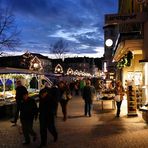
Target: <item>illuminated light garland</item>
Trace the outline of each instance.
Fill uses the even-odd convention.
[[[72,68],[68,68],[67,73],[67,75],[73,75],[74,72],[73,72]]]
[[[131,51],[129,51],[124,57],[120,59],[120,60],[117,64],[117,68],[120,69],[124,67],[128,67],[131,66],[131,60],[133,57],[133,55]]]
[[[63,73],[63,69],[61,65],[59,64],[57,64],[57,67],[56,65],[54,73]]]
[[[78,75],[78,70],[75,70],[74,73],[74,75]]]
[[[35,56],[30,62],[30,66],[29,69],[32,70],[37,70],[41,71],[43,68],[40,60]]]

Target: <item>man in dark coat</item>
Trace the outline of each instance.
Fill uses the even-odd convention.
[[[45,88],[41,89],[39,95],[39,116],[40,126],[40,130],[41,142],[40,147],[46,146],[47,144],[47,128],[52,135],[54,139],[54,142],[56,142],[58,137],[58,135],[55,125],[55,115],[57,102],[54,99],[56,98],[53,98],[53,93],[51,88],[49,88],[46,84]]]
[[[20,80],[17,80],[16,83],[16,92],[15,96],[16,104],[16,111],[14,117],[14,119],[10,122],[14,123],[15,126],[17,122],[19,116],[21,103],[23,99],[23,96],[24,92],[28,91],[27,90],[25,86],[23,86]]]
[[[84,113],[86,117],[88,114],[90,118],[91,117],[91,113],[93,101],[93,98],[95,94],[95,90],[94,86],[91,85],[91,81],[89,80],[87,80],[86,85],[87,86],[84,86],[82,93],[82,97],[85,103],[84,109]]]
[[[21,104],[20,107],[20,119],[22,126],[23,133],[24,137],[25,141],[24,139],[23,145],[24,143],[25,145],[30,143],[30,135],[33,136],[33,141],[37,140],[36,139],[36,134],[33,129],[33,120],[37,118],[38,112],[37,104],[36,104],[35,100],[29,97],[28,98],[28,94],[27,90],[26,92],[24,91],[22,95],[23,95],[23,99]]]

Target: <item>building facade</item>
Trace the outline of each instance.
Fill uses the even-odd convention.
[[[116,25],[116,30],[118,30],[113,48],[112,62],[114,62],[116,66],[117,71],[116,72],[116,79],[121,79],[125,88],[128,85],[127,82],[132,83],[135,87],[137,89],[137,93],[140,89],[141,100],[141,104],[139,105],[144,105],[148,100],[148,65],[148,41],[147,43],[148,35],[148,1],[146,0],[119,0],[118,3],[119,5],[117,14],[109,14],[105,15],[105,25],[112,25],[112,24]]]

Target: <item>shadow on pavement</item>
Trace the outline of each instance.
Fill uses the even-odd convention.
[[[82,115],[71,115],[67,117],[69,118],[67,119],[74,118],[81,118],[86,116]]]

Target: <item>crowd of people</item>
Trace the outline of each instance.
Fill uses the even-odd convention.
[[[67,106],[73,95],[80,95],[84,101],[84,116],[88,116],[91,117],[92,115],[92,111],[93,101],[96,95],[96,89],[91,80],[89,79],[85,79],[87,80],[78,81],[69,83],[65,81],[54,82],[52,86],[49,86],[47,82],[45,82],[44,86],[45,87],[40,90],[39,95],[39,107],[37,107],[37,104],[35,100],[29,97],[28,92],[25,86],[22,85],[20,80],[17,81],[16,90],[16,97],[15,95],[16,103],[16,112],[14,118],[14,120],[10,121],[16,125],[17,123],[18,117],[20,117],[20,120],[24,137],[23,145],[27,145],[31,143],[30,136],[34,137],[33,138],[33,141],[36,141],[37,136],[35,131],[33,129],[33,121],[39,119],[40,131],[40,147],[43,147],[47,145],[47,131],[49,131],[53,137],[53,141],[56,142],[58,139],[58,134],[55,123],[55,119],[57,116],[58,104],[59,106],[60,104],[63,115],[63,121],[67,121]],[[124,93],[124,90],[122,86],[120,81],[118,81],[115,86],[115,93],[116,95],[120,95],[120,101],[116,101],[117,107],[117,112],[116,116],[119,117],[120,115],[120,109]]]

